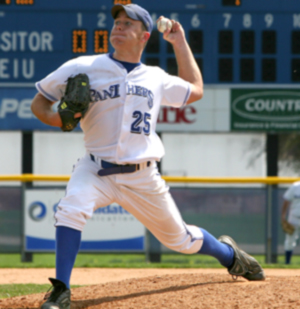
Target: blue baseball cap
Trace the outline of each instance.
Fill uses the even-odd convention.
[[[125,5],[119,4],[117,4],[112,7],[111,12],[112,17],[115,19],[119,11],[124,10],[130,19],[137,20],[141,21],[147,30],[150,34],[153,28],[153,22],[151,17],[148,11],[144,9],[140,6],[135,4],[129,4]]]

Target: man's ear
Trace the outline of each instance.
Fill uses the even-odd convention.
[[[145,43],[149,40],[150,36],[150,33],[145,31],[144,31],[141,40],[142,38],[142,42]]]

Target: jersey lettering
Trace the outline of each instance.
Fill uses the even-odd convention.
[[[154,106],[153,105],[154,96],[151,90],[148,90],[147,88],[140,86],[127,84],[126,87],[126,94],[129,95],[135,95],[145,97],[148,99],[148,105],[150,109]]]
[[[132,124],[131,127],[131,131],[132,133],[141,134],[142,130],[142,127],[141,129],[140,124],[142,121],[143,114],[139,111],[134,111],[132,117],[136,119]]]
[[[132,124],[131,127],[131,133],[140,134],[142,133],[142,130],[146,136],[150,135],[150,122],[147,120],[151,120],[151,114],[147,113],[143,114],[142,112],[138,111],[134,111],[132,117],[136,119],[135,120]],[[139,125],[144,121],[144,125],[145,124],[143,128]]]
[[[120,95],[119,91],[120,85],[118,84],[114,85],[111,85],[108,89],[104,89],[100,91],[96,91],[95,89],[91,89],[90,91],[91,97],[93,102],[99,101],[103,101],[108,99],[108,96],[111,100],[112,99],[120,97]]]
[[[151,114],[147,113],[145,113],[144,118],[145,128],[144,126],[143,130],[146,136],[147,134],[147,137],[150,133],[150,122],[147,120],[151,120]]]

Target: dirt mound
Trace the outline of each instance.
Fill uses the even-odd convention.
[[[132,278],[119,281],[114,281],[77,288],[72,290],[72,302],[71,309],[90,308],[146,309],[151,308],[159,309],[163,308],[168,309],[187,309],[191,308],[196,309],[212,309],[279,308],[300,308],[299,289],[300,291],[300,277],[295,272],[291,275],[285,276],[282,271],[279,275],[270,275],[266,271],[267,277],[266,281],[250,282],[242,278],[235,280],[228,274],[205,271],[203,274],[196,273],[172,274],[172,270],[165,270],[171,274],[156,275],[147,277]],[[35,294],[33,295],[23,296],[0,300],[0,308],[38,308],[43,301],[44,294]]]

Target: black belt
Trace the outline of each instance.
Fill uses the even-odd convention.
[[[114,174],[127,173],[132,173],[138,170],[140,170],[140,164],[132,164],[120,165],[101,160],[101,165],[102,169],[98,171],[98,175],[101,176],[106,176]],[[96,162],[94,155],[90,154],[91,160],[95,162]],[[151,162],[149,161],[147,161],[147,166],[148,168],[151,164]]]

